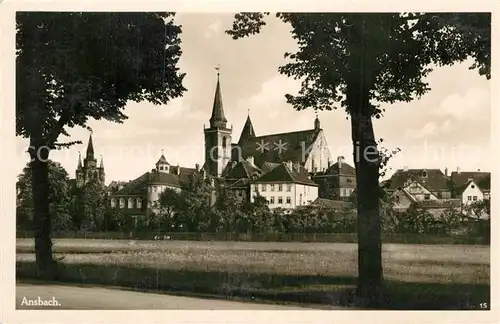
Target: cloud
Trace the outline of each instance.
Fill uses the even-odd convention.
[[[300,88],[300,83],[288,77],[277,74],[261,84],[260,91],[246,98],[239,100],[237,104],[237,109],[240,116],[241,123],[242,125],[246,117],[247,111],[250,111],[250,115],[257,132],[262,134],[283,132],[300,129],[306,119],[312,126],[312,120],[309,120],[311,114],[307,112],[299,112],[294,110],[291,105],[286,103],[285,94],[290,93],[295,94]]]
[[[476,88],[468,89],[465,93],[454,93],[445,98],[436,109],[432,111],[435,115],[442,117],[450,117],[459,121],[475,121],[483,119],[489,119],[490,109],[490,94],[488,90],[484,88]]]
[[[411,129],[410,129],[406,132],[406,136],[411,138],[418,139],[424,138],[436,133],[436,132],[438,128],[435,122],[428,122],[421,128],[417,130]]]
[[[221,31],[223,26],[221,20],[218,20],[209,25],[205,33],[204,32],[204,37],[207,39],[209,39],[213,37]]]

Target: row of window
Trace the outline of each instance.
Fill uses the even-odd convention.
[[[282,192],[283,190],[283,184],[279,184],[278,183],[277,188],[275,184],[270,184],[270,191],[276,191],[276,189],[277,189],[278,192]],[[267,184],[262,184],[261,187],[260,186],[262,192],[268,191],[267,190]],[[292,186],[291,184],[287,184],[286,186],[286,190],[287,192],[291,192]],[[255,189],[258,190],[258,185],[257,186],[256,184]]]
[[[135,208],[140,209],[142,208],[142,199],[140,198],[135,198],[137,199],[132,198],[128,198],[127,204],[127,208],[134,208],[134,199],[136,203],[136,204]],[[124,198],[119,198],[119,208],[125,208],[126,203],[126,199]],[[113,198],[111,200],[111,207],[113,208],[117,207],[117,200]]]
[[[270,205],[271,204],[275,204],[276,200],[277,201],[277,204],[283,204],[283,198],[282,196],[278,196],[277,199],[273,196],[269,197],[268,197]],[[286,204],[291,204],[291,198],[292,197],[288,196],[286,198],[285,196],[286,202]]]
[[[476,196],[468,196],[467,199],[469,201],[477,201],[478,199],[478,197]]]

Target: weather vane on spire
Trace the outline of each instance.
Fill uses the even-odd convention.
[[[219,76],[220,72],[220,64],[218,64],[215,68],[215,69],[217,72],[217,76]]]

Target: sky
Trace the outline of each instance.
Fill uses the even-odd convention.
[[[223,32],[231,27],[233,16],[229,14],[177,14],[176,20],[182,27],[182,56],[178,66],[186,75],[184,85],[188,90],[184,95],[163,106],[156,106],[146,102],[128,104],[124,112],[129,118],[122,125],[104,121],[91,121],[95,154],[103,156],[107,183],[114,180],[126,181],[131,180],[152,169],[162,152],[170,164],[193,168],[197,163],[203,165],[203,127],[209,123],[217,77],[215,67],[220,64],[220,78],[225,114],[229,125],[233,125],[233,143],[237,141],[246,118],[249,113],[257,136],[267,134],[312,129],[315,116],[313,111],[295,111],[285,100],[285,93],[296,94],[300,87],[299,82],[278,73],[278,67],[284,64],[284,52],[296,50],[296,42],[292,39],[288,26],[274,18],[268,18],[268,24],[261,34],[246,39],[234,40]],[[383,147],[392,150],[399,147],[402,151],[389,161],[388,175],[400,168],[434,168],[454,170],[490,171],[490,83],[475,70],[469,70],[470,62],[449,67],[438,67],[426,78],[432,90],[421,98],[407,103],[382,104],[386,111],[382,118],[374,122],[376,138],[384,138]],[[349,122],[343,109],[318,113],[333,159],[342,156],[352,165],[352,145]],[[71,140],[80,140],[84,143],[64,150],[51,152],[51,159],[60,163],[74,179],[79,153],[85,154],[89,133],[85,128],[69,129]],[[27,150],[28,140],[17,137],[16,148],[20,162],[18,168],[19,174],[28,160]],[[61,136],[60,141],[68,140]]]

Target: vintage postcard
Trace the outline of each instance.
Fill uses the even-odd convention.
[[[497,156],[498,101],[497,60],[493,39],[498,38],[498,4],[493,1],[390,4],[367,2],[352,3],[276,2],[264,3],[207,1],[181,2],[41,2],[7,1],[2,4],[2,136],[5,146],[2,167],[2,323],[124,321],[254,321],[319,322],[397,320],[421,322],[497,322],[499,313],[494,291],[494,230]]]

